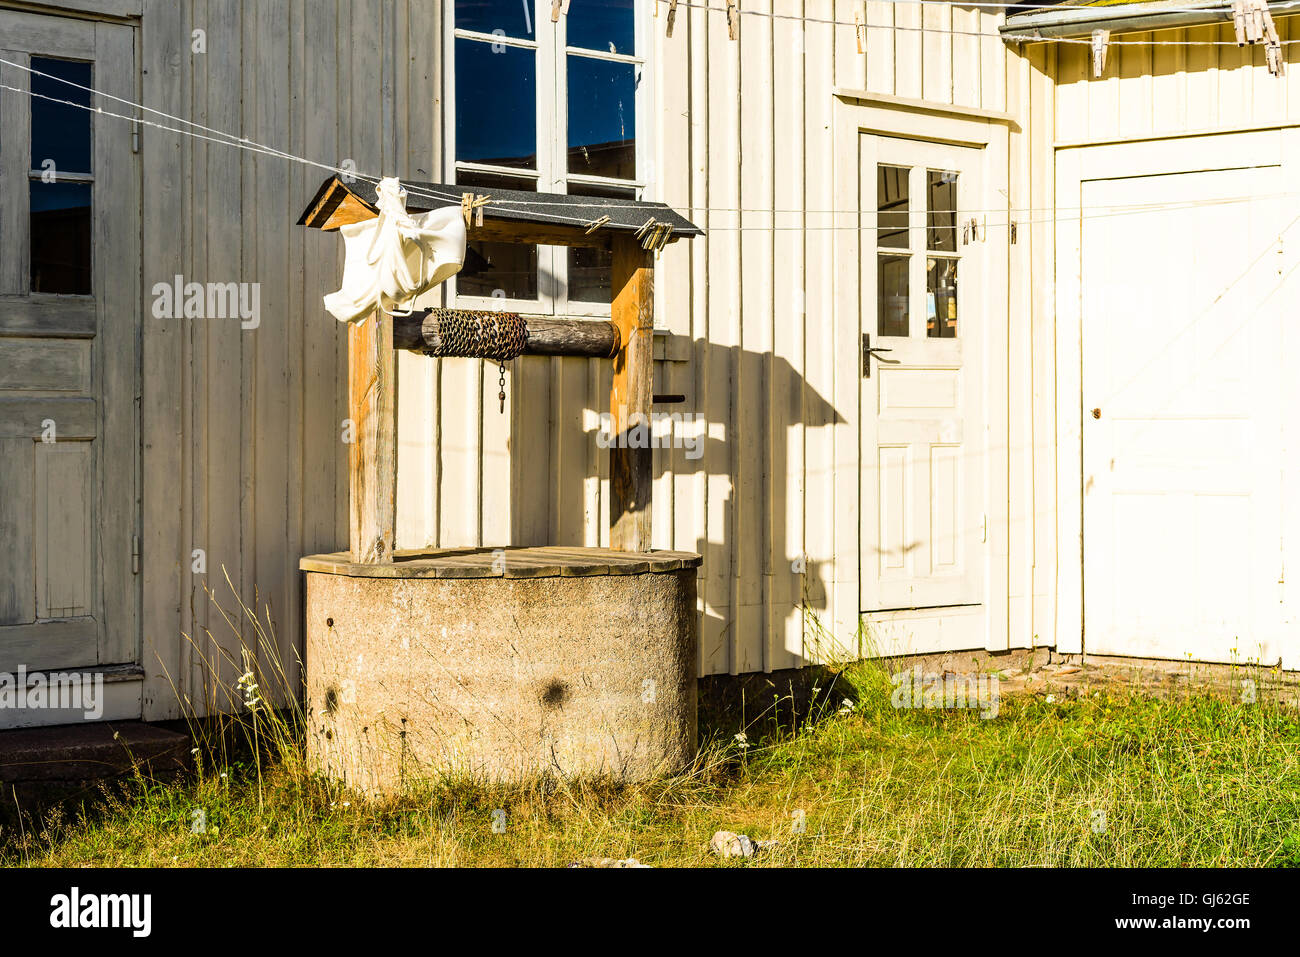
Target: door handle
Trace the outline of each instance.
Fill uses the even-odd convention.
[[[862,336],[862,374],[863,378],[870,378],[871,372],[871,359],[873,355],[878,356],[879,353],[890,352],[893,349],[885,348],[872,348],[870,344],[870,334],[863,333]],[[890,360],[877,358],[878,362],[894,363],[898,360]]]

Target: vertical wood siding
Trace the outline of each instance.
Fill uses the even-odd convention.
[[[337,285],[342,256],[338,238],[293,225],[326,171],[147,128],[142,133],[144,199],[142,293],[144,304],[142,400],[144,493],[143,558],[145,717],[157,720],[181,715],[181,698],[202,714],[214,695],[213,674],[228,685],[236,669],[222,663],[219,647],[238,662],[239,638],[207,598],[207,588],[239,619],[226,575],[244,601],[274,621],[277,651],[291,686],[299,679],[303,595],[297,563],[301,555],[344,547],[347,538],[346,457],[341,438],[346,409],[346,342],[343,330],[319,304]],[[148,106],[332,165],[350,158],[359,170],[425,179],[432,167],[435,63],[410,55],[409,36],[433,34],[431,3],[394,0],[147,0],[139,36],[143,102]],[[151,314],[152,286],[180,274],[189,282],[260,282],[261,326],[246,331],[234,320],[158,320]],[[190,40],[195,29],[206,31],[207,53],[193,54]],[[192,573],[193,550],[206,552],[207,574]],[[253,630],[244,625],[243,640],[255,642]]]
[[[684,393],[688,403],[663,409],[701,415],[702,457],[689,459],[683,449],[655,450],[654,545],[701,552],[701,674],[759,672],[797,666],[816,656],[809,645],[816,631],[803,606],[822,623],[856,619],[857,609],[831,609],[835,582],[857,582],[856,502],[837,501],[836,475],[857,466],[856,426],[837,410],[836,394],[856,396],[857,358],[831,342],[835,246],[831,211],[856,200],[833,195],[833,116],[836,88],[1000,111],[1009,110],[1008,81],[1027,83],[1031,75],[997,35],[1000,10],[868,2],[866,54],[858,54],[853,22],[862,4],[842,0],[748,0],[742,9],[776,17],[742,15],[739,41],[729,40],[724,10],[680,7],[673,38],[664,37],[664,18],[650,19],[655,135],[651,198],[666,201],[704,229],[705,237],[669,246],[657,268],[657,391]],[[510,415],[495,412],[495,370],[474,362],[403,357],[400,364],[399,546],[606,543],[608,514],[607,454],[595,442],[596,417],[608,405],[609,363],[576,359],[525,358],[510,364]],[[1015,443],[1023,457],[1021,495],[1034,467],[1026,417]],[[1022,540],[1011,547],[1029,575],[1034,526],[1022,517]],[[1033,630],[1025,621],[1016,643],[1029,644]],[[1033,584],[1019,581],[1013,587],[1028,595]],[[808,574],[794,570],[803,557]]]

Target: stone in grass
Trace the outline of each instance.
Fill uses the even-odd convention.
[[[605,858],[586,858],[568,865],[572,868],[650,868],[653,866],[640,863],[636,858],[621,859]]]
[[[775,847],[778,842],[774,840],[755,840],[746,835],[728,831],[717,831],[713,836],[710,843],[711,851],[722,858],[741,857],[749,858],[768,851]]]

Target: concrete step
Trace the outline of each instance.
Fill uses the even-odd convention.
[[[144,773],[169,774],[191,767],[191,742],[188,735],[138,721],[102,722],[0,731],[0,781],[8,784],[37,782],[46,783],[89,782],[131,773],[137,765]]]

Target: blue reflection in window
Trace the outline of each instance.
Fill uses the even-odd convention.
[[[532,0],[456,0],[454,15],[456,28],[486,33],[502,30],[507,36],[530,39],[535,36],[534,18],[536,13]]]
[[[637,66],[605,61],[569,54],[568,59],[568,172],[632,180],[636,178],[635,146]]]
[[[635,54],[635,29],[634,0],[601,0],[595,3],[582,3],[580,11],[575,4],[566,20],[567,42],[569,46],[628,55]]]
[[[455,43],[456,68],[456,160],[530,169],[536,168],[537,136],[536,100],[536,57],[533,50],[513,47],[498,47],[500,52],[493,52],[493,44],[460,38]]]
[[[31,291],[39,293],[87,295],[91,293],[91,185],[83,183],[44,183],[33,180],[30,185],[30,239]]]
[[[31,120],[32,169],[42,170],[44,160],[54,160],[56,171],[91,173],[91,115],[87,110],[38,98],[42,96],[90,107],[91,93],[34,73],[31,78]],[[76,83],[84,87],[92,86],[91,63],[33,57],[29,63],[33,70]]]

